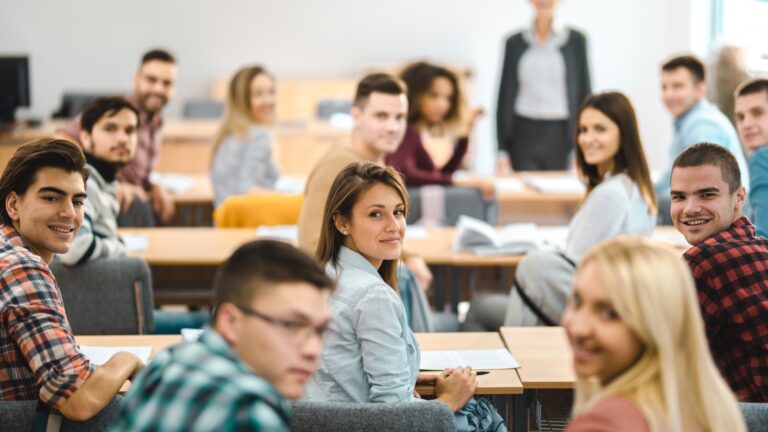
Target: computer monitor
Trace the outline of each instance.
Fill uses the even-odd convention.
[[[0,56],[0,124],[5,123],[13,123],[15,119],[15,112],[18,107],[26,107],[30,106],[29,64],[27,56]]]

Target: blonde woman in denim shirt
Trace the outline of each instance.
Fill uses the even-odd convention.
[[[477,385],[476,376],[470,367],[459,367],[436,374],[419,374],[420,355],[418,344],[406,321],[405,309],[397,291],[397,273],[405,229],[405,219],[409,199],[400,175],[393,168],[385,168],[373,163],[352,163],[339,173],[331,187],[324,211],[320,241],[316,255],[337,278],[337,287],[330,301],[332,320],[324,340],[324,351],[318,370],[307,385],[306,399],[343,402],[395,402],[420,400],[414,389],[417,382],[434,382],[438,402],[446,403],[457,415],[457,425],[460,430],[501,430],[503,423],[494,409],[471,398]]]

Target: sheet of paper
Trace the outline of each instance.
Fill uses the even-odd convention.
[[[118,352],[128,352],[134,354],[146,364],[149,360],[150,354],[152,350],[152,346],[143,346],[113,347],[80,345],[81,352],[88,356],[92,364],[98,365],[102,365],[108,361],[112,356]]]
[[[526,174],[522,177],[527,185],[543,193],[566,193],[583,194],[586,190],[584,186],[577,177],[570,175],[542,175]]]
[[[498,178],[494,181],[497,192],[521,192],[525,190],[524,183],[517,178]]]
[[[266,238],[289,241],[294,243],[298,243],[298,225],[286,225],[268,226],[262,225],[257,228],[256,235],[259,238]]]
[[[431,351],[422,351],[420,369],[423,370],[442,370],[446,368],[451,368],[459,366],[470,366],[475,369],[509,369],[520,368],[519,364],[507,350],[503,349],[469,350]]]
[[[149,239],[147,235],[141,234],[124,234],[120,236],[128,252],[135,252],[146,251],[148,248]]]
[[[161,174],[153,171],[150,176],[150,181],[161,185],[172,194],[178,195],[187,192],[195,187],[195,180],[182,174],[170,172]]]
[[[198,340],[204,331],[203,329],[193,328],[181,328],[181,334],[184,341],[194,342]]]
[[[425,240],[429,238],[429,232],[425,227],[417,225],[408,225],[406,228],[406,233],[405,238],[409,240]]]

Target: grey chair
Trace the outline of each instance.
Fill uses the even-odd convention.
[[[739,406],[746,422],[747,430],[751,432],[768,431],[768,403],[748,403],[740,402]]]
[[[223,116],[225,109],[225,105],[223,102],[207,99],[193,99],[185,102],[183,108],[183,117],[187,119],[218,119]]]
[[[154,332],[153,298],[150,269],[142,259],[133,257],[94,260],[79,266],[69,267],[62,264],[58,259],[54,259],[50,265],[50,269],[56,278],[61,291],[66,312],[74,334],[86,335],[144,334]]]
[[[0,401],[0,429],[10,431],[29,431],[33,430],[37,405],[38,401],[33,400],[27,401]],[[122,397],[118,395],[98,414],[90,419],[82,422],[69,420],[62,417],[59,432],[94,432],[107,431],[110,425],[118,418],[120,401]],[[54,423],[50,419],[49,424]],[[55,428],[47,430],[57,430]]]
[[[293,414],[291,430],[295,432],[348,431],[382,432],[397,431],[455,431],[454,415],[446,404],[435,402],[362,403],[307,402],[307,401],[293,403]]]
[[[497,220],[498,207],[496,201],[490,202],[485,202],[478,189],[448,186],[444,187],[445,205],[445,223],[450,226],[455,226],[461,214],[484,220],[489,223],[495,225]],[[407,221],[410,224],[417,222],[422,216],[422,207],[421,188],[415,187],[409,187],[408,190],[410,198],[410,203]]]

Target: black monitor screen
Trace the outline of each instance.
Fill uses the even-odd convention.
[[[8,57],[0,56],[0,123],[13,122],[16,108],[21,107],[28,107],[30,104],[30,94],[29,75],[28,58],[24,56]]]

